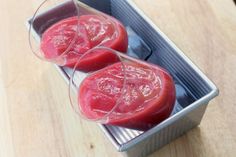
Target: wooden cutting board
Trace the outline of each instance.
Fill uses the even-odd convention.
[[[0,135],[0,157],[121,157],[121,154],[116,151],[108,140],[104,138],[103,134],[96,124],[82,120],[75,114],[69,104],[68,95],[68,87],[55,69],[51,64],[39,60],[31,54],[28,46],[27,37],[27,31],[24,24],[27,18],[32,15],[32,6],[39,4],[39,1],[33,0],[23,0],[19,1],[13,0],[0,1],[0,17],[1,21],[0,28]],[[236,7],[232,0],[146,0],[133,0],[167,35],[171,39],[209,76],[217,85],[220,90],[220,96],[213,100],[210,104],[206,112],[201,125],[164,147],[149,157],[162,157],[166,156],[177,157],[226,157],[236,157],[236,151],[236,42]]]

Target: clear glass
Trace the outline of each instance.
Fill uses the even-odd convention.
[[[174,83],[169,74],[160,67],[145,62],[128,56],[120,52],[101,46],[92,49],[82,56],[74,68],[69,85],[69,95],[72,107],[80,116],[88,120],[90,120],[105,124],[117,125],[135,129],[144,130],[153,126],[152,116],[156,115],[156,116],[160,115],[165,118],[169,116],[173,108],[175,100],[175,96]],[[112,62],[108,62],[99,68],[99,70],[89,71],[83,70],[83,60],[86,60],[88,56],[92,56],[94,53],[102,53],[101,56],[105,53],[115,55],[119,60]],[[93,64],[97,65],[101,63],[94,61]],[[110,60],[102,60],[106,62]],[[160,122],[159,119],[155,122]]]
[[[32,51],[37,57],[43,60],[55,63],[61,66],[68,66],[72,68],[81,55],[90,49],[96,46],[102,45],[112,40],[118,36],[119,32],[115,31],[108,36],[103,37],[102,31],[106,31],[108,24],[110,30],[115,30],[117,24],[111,20],[109,20],[111,17],[88,6],[76,0],[45,0],[34,10],[36,10],[30,22],[29,35],[29,44]],[[94,37],[88,41],[86,36],[83,34],[88,33],[88,35]],[[88,20],[87,23],[91,22],[89,24],[85,24],[78,21],[82,19],[82,20]],[[99,19],[103,21],[103,23],[99,23],[93,18]],[[97,27],[88,28],[93,25],[99,25]],[[86,15],[92,16],[89,19]],[[91,30],[96,29],[93,31],[88,31],[89,29]],[[93,41],[94,45],[90,43]]]

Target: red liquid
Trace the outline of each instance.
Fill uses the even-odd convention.
[[[112,112],[108,116],[108,124],[109,124],[142,130],[146,130],[161,122],[169,116],[173,108],[175,100],[175,88],[174,83],[170,75],[160,67],[153,65],[146,65],[126,62],[124,63],[126,71],[126,82],[124,88],[124,73],[122,64],[119,62],[105,68],[87,77],[81,84],[79,91],[78,100],[82,114],[89,119],[97,119],[103,117],[113,109],[117,102],[119,102]]]
[[[128,45],[128,40],[127,33],[123,25],[119,21],[112,17],[101,13],[101,16],[95,15],[84,15],[79,17],[71,17],[60,21],[53,25],[44,32],[42,36],[41,45],[41,49],[46,59],[53,59],[63,54],[66,59],[65,66],[73,68],[76,63],[81,56],[87,51],[95,46],[100,45],[108,47],[117,50],[121,52],[126,52]],[[78,67],[79,68],[86,71],[96,70],[101,68],[105,66],[104,63],[113,62],[114,58],[111,54],[103,52],[96,53],[95,51],[90,54],[83,58],[83,59]],[[112,56],[113,60],[110,59]],[[93,64],[90,63],[97,63]],[[117,61],[117,59],[114,60]]]

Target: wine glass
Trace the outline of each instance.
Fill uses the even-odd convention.
[[[159,123],[170,115],[175,103],[175,89],[173,80],[169,74],[161,67],[130,57],[122,53],[106,47],[98,46],[88,51],[79,59],[74,68],[70,79],[69,88],[69,95],[71,104],[76,113],[86,119],[104,124],[108,124],[126,127],[129,128],[141,130],[146,130]]]

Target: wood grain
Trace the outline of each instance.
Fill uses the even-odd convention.
[[[27,18],[31,16],[33,8],[40,2],[35,0],[9,0],[0,2],[0,16],[1,20],[0,31],[1,36],[0,41],[0,157],[86,157],[108,157],[112,156],[117,157],[121,156],[103,135],[101,131],[96,124],[82,120],[75,114],[69,104],[67,93],[68,87],[52,65],[39,60],[31,54],[28,46],[27,37],[27,32],[24,24]],[[170,39],[174,41],[206,74],[210,78],[216,83],[220,90],[220,96],[210,103],[200,126],[194,129],[161,149],[149,157],[162,157],[166,156],[177,157],[232,157],[236,156],[236,106],[236,74],[236,7],[233,0],[160,0],[134,0],[138,7],[142,9],[146,15],[152,19]]]

